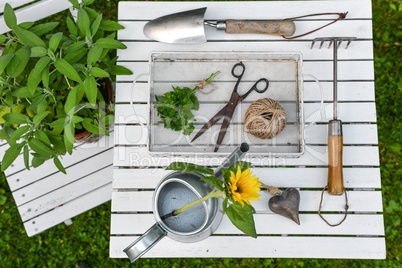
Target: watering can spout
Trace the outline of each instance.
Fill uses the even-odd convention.
[[[236,162],[241,160],[248,151],[249,150],[249,146],[248,144],[244,142],[231,153],[215,171],[215,176],[223,180],[221,168],[228,168],[233,164]]]

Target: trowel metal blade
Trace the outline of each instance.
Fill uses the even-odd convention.
[[[187,44],[196,43],[204,43],[206,42],[204,26],[204,15],[207,8],[196,9],[172,14],[160,17],[147,23],[144,27],[143,31],[146,36],[157,41],[168,43],[183,43]]]

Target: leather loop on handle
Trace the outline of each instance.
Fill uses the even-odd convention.
[[[265,34],[282,36],[291,36],[295,31],[295,25],[293,21],[262,21],[240,20],[226,20],[226,33],[233,34],[243,33],[258,34]]]
[[[328,135],[328,161],[329,159],[328,166],[328,193],[332,195],[341,195],[344,191],[342,164],[343,140],[343,136]]]
[[[348,204],[347,192],[345,190],[345,214],[343,218],[339,223],[335,224],[331,224],[322,216],[321,212],[323,200],[323,196],[326,189],[327,189],[328,185],[326,186],[325,186],[323,190],[322,190],[320,203],[318,211],[318,215],[322,218],[322,220],[330,226],[333,227],[339,226],[341,224],[345,221],[348,214],[349,205]]]

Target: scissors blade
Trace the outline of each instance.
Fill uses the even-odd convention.
[[[192,142],[198,138],[200,136],[208,129],[218,121],[226,112],[228,105],[226,105],[215,115],[206,123],[204,125],[194,137],[191,141]]]
[[[241,102],[243,98],[238,94],[234,91],[227,107],[223,121],[218,137],[214,151],[215,152],[217,152],[226,134],[229,125],[235,110],[239,102],[240,103]]]
[[[214,151],[215,152],[217,152],[222,142],[224,137],[225,137],[226,133],[227,130],[231,120],[231,117],[225,116],[225,117],[222,124],[218,137]]]

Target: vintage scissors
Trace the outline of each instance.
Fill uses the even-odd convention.
[[[195,140],[200,136],[208,129],[217,122],[220,118],[224,117],[222,125],[219,133],[214,152],[217,152],[222,142],[228,128],[231,119],[238,104],[242,101],[253,91],[260,93],[264,93],[268,89],[269,83],[268,79],[264,78],[259,79],[251,88],[250,90],[243,95],[239,95],[237,91],[240,82],[242,78],[245,71],[245,67],[243,63],[239,62],[234,65],[231,72],[234,77],[237,78],[237,81],[229,101],[227,105],[226,105],[214,116],[203,126],[192,140],[191,143]],[[258,89],[258,84],[265,81],[265,87],[262,89]],[[241,68],[241,74],[236,74],[234,70]]]

